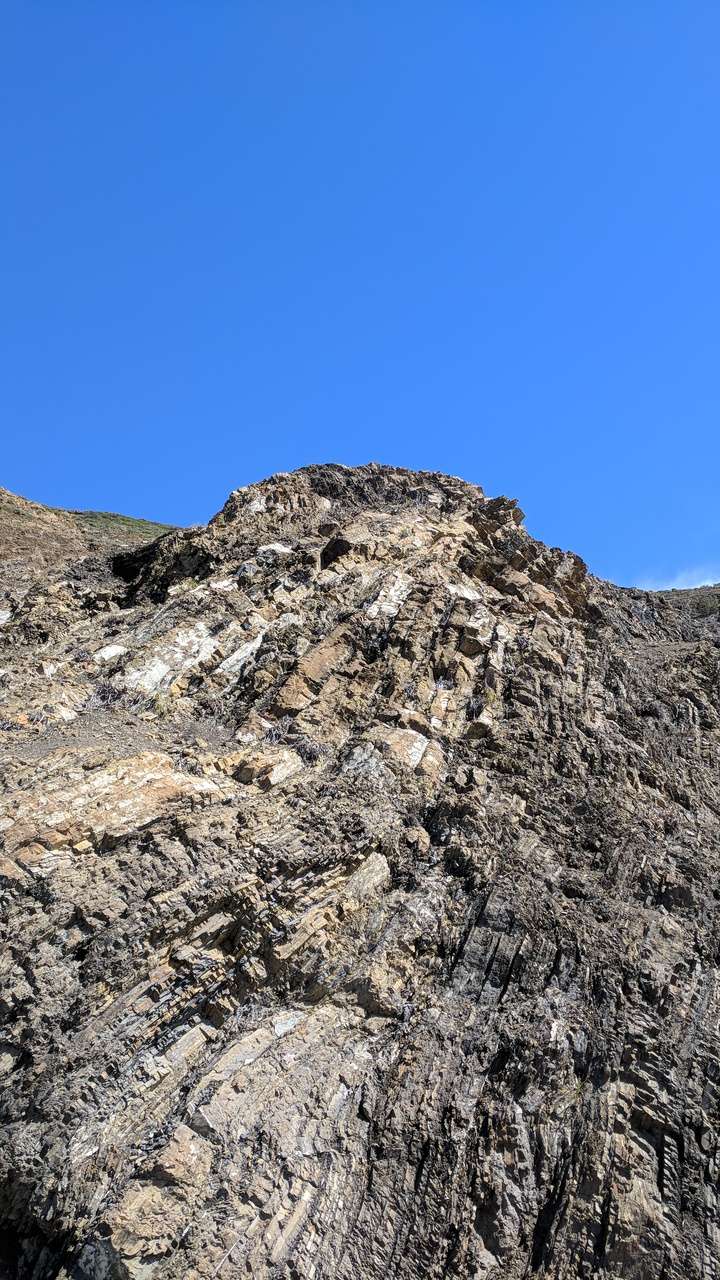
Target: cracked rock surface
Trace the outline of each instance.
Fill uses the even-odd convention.
[[[74,544],[23,574],[28,518],[13,554],[12,512],[3,526],[5,572],[0,565],[0,1122],[0,1274],[11,1280],[363,1280],[523,1280],[536,1276],[716,1280],[720,1275],[718,1196],[720,1121],[720,589],[657,593],[620,589],[591,577],[580,559],[532,540],[515,503],[451,477],[376,467],[312,467],[234,492],[211,523],[108,556]]]

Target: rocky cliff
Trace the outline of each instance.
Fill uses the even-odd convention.
[[[0,1272],[13,1280],[271,1280],[614,1278],[677,1280],[719,1277],[720,993],[720,592],[646,594],[594,580],[577,557],[546,548],[526,534],[517,505],[453,478],[386,468],[311,467],[235,492],[208,527],[177,532],[111,559],[79,550],[24,580],[15,567],[0,601],[0,887],[3,914],[0,989]]]

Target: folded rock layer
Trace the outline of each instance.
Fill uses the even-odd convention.
[[[517,504],[454,478],[372,465],[312,467],[234,492],[208,527],[171,532],[148,546],[91,556],[81,542],[22,577],[30,511],[14,554],[9,496],[3,546],[14,567],[0,599],[0,894],[3,932],[0,983],[0,1274],[12,1280],[271,1280],[618,1278],[653,1280],[718,1277],[720,805],[720,592],[625,591],[591,577],[577,556],[546,548],[526,534]]]

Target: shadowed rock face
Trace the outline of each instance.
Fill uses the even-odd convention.
[[[0,1273],[21,1280],[228,1280],[232,1277],[525,1280],[532,1275],[680,1280],[720,1276],[718,1216],[720,824],[720,621],[714,592],[646,594],[593,580],[579,559],[531,540],[515,504],[450,477],[385,468],[312,467],[235,492],[209,527],[171,533],[148,548],[45,571],[29,590],[9,589],[0,634],[2,964],[0,1051]]]

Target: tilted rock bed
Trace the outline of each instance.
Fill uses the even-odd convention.
[[[718,1185],[720,801],[720,627],[716,594],[625,591],[591,578],[580,560],[530,539],[517,506],[454,478],[376,467],[316,466],[235,492],[212,523],[106,559],[68,554],[23,582],[15,560],[0,600],[0,887],[3,927],[0,991],[0,1274],[20,1280],[227,1280],[238,1277],[519,1280],[536,1275],[674,1280],[720,1276]]]

